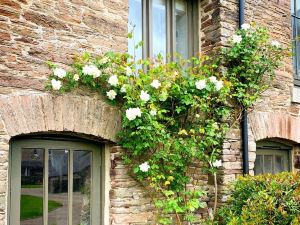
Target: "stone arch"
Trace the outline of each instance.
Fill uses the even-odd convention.
[[[53,95],[49,93],[29,93],[21,95],[6,96],[0,99],[0,114],[6,131],[8,136],[11,137],[19,135],[43,132],[72,132],[80,134],[91,135],[106,140],[114,142],[116,141],[116,135],[120,128],[121,120],[120,110],[116,107],[111,106],[99,99],[84,96],[64,95]]]
[[[271,139],[275,138],[282,139],[294,142],[300,144],[300,117],[293,116],[287,113],[283,112],[278,112],[260,112],[252,113],[249,118],[250,123],[251,131],[254,137],[255,141],[266,139]]]

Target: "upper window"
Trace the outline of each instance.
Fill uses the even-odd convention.
[[[262,142],[258,142],[257,145],[256,154],[256,158],[254,170],[255,175],[260,174],[270,173],[274,174],[290,170],[290,157],[291,147],[275,142],[270,142],[264,141]]]
[[[10,220],[9,224],[14,225],[75,225],[79,224],[92,225],[98,225],[102,224],[102,214],[101,199],[102,191],[100,179],[101,177],[101,151],[101,145],[96,144],[92,144],[77,140],[63,139],[56,140],[50,139],[24,139],[13,141],[11,147],[10,170],[11,172],[10,191]]]
[[[300,38],[299,40],[300,34],[300,1],[298,0],[292,0],[291,7],[292,20],[293,38],[293,59],[295,74],[295,83],[299,84],[300,86]]]
[[[171,57],[178,53],[184,58],[188,58],[194,55],[198,50],[197,40],[198,40],[197,23],[197,16],[198,12],[197,1],[191,0],[129,0],[129,31],[133,31],[133,38],[129,40],[128,47],[129,53],[134,56],[136,60],[149,57],[154,57],[160,54],[165,58],[170,55]],[[143,47],[136,49],[135,46],[143,40],[144,44]]]

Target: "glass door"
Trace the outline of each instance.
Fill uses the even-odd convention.
[[[10,202],[10,225],[99,225],[100,224],[101,210],[101,154],[102,146],[99,144],[91,144],[77,141],[45,140],[29,139],[27,140],[17,140],[12,142],[10,165],[11,165],[11,180],[10,187],[11,191]]]

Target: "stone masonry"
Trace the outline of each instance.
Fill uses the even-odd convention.
[[[53,61],[63,68],[67,68],[76,54],[87,51],[97,54],[108,50],[127,51],[127,30],[128,4],[126,0],[0,0],[0,225],[6,225],[8,217],[8,176],[9,142],[12,137],[24,134],[49,133],[64,133],[104,142],[109,153],[107,162],[109,173],[107,191],[109,195],[108,214],[108,224],[117,225],[141,225],[154,223],[154,213],[150,200],[143,189],[129,176],[121,159],[122,149],[115,145],[115,135],[120,127],[120,113],[118,109],[108,105],[96,94],[81,90],[62,96],[45,91],[45,83],[50,72],[45,62],[48,60]],[[286,57],[284,64],[277,73],[270,90],[266,91],[256,107],[250,110],[249,121],[249,133],[250,167],[252,175],[256,154],[256,142],[263,139],[284,140],[293,147],[295,155],[299,155],[300,133],[300,105],[292,102],[293,74],[291,57]],[[208,53],[215,47],[224,45],[238,27],[238,0],[199,0],[200,47],[201,52]],[[276,0],[248,0],[246,4],[246,21],[266,26],[270,29],[273,39],[286,46],[291,42],[291,30],[290,1]],[[220,173],[220,193],[226,195],[225,184],[233,180],[242,173],[242,154],[240,148],[240,132],[238,127],[228,133],[223,152],[223,167]],[[208,190],[213,190],[210,179],[200,174],[199,178]],[[220,203],[227,199],[220,194]],[[207,213],[206,208],[203,213]]]

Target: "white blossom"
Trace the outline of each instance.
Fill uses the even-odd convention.
[[[148,172],[148,171],[150,167],[148,163],[149,162],[145,162],[139,165],[139,169],[143,172]]]
[[[100,61],[101,64],[106,64],[108,61],[109,60],[108,57],[104,56],[106,57],[103,57]]]
[[[161,85],[162,84],[158,81],[160,80],[155,80],[157,79],[153,80],[151,84],[150,85],[156,89],[158,89]]]
[[[242,36],[238,35],[233,35],[233,43],[237,43],[237,44],[241,42],[242,40]]]
[[[126,116],[128,119],[129,120],[133,120],[137,117],[141,117],[141,110],[138,108],[130,108],[126,110]]]
[[[80,77],[79,76],[78,74],[75,74],[73,77],[74,80],[77,81],[78,81]]]
[[[64,78],[66,75],[66,71],[64,69],[60,68],[55,68],[53,71],[54,75],[60,78]]]
[[[82,70],[83,73],[87,75],[93,76],[93,78],[96,78],[100,76],[101,75],[101,71],[94,65],[85,65]]]
[[[141,100],[146,102],[150,100],[150,95],[146,92],[148,91],[143,91],[142,89],[140,96],[140,98]]]
[[[280,43],[277,41],[273,41],[272,40],[271,45],[277,48],[281,47],[280,46]]]
[[[196,81],[195,84],[197,89],[201,90],[205,88],[206,86],[206,80],[203,79],[203,80]]]
[[[156,116],[157,115],[157,111],[153,109],[150,111],[150,115],[152,116]]]
[[[215,84],[216,90],[219,91],[223,86],[223,81],[219,80],[221,81],[217,81]]]
[[[131,67],[127,66],[125,69],[126,75],[128,76],[132,76],[133,74]]]
[[[213,162],[212,165],[214,167],[218,168],[222,166],[222,160],[217,160]]]
[[[117,75],[115,75],[111,76],[108,80],[108,83],[112,86],[117,86],[119,81],[118,82],[118,78]]]
[[[244,23],[243,25],[242,23],[241,29],[246,30],[250,29],[251,28],[250,24]]]
[[[54,79],[53,80],[52,78],[51,83],[53,90],[59,90],[60,89],[62,85],[61,81]]]
[[[120,90],[121,93],[126,93],[126,85],[125,84],[123,85],[122,86]]]
[[[218,79],[214,76],[210,76],[212,77],[209,77],[210,82],[212,82],[212,83],[216,84],[217,80]]]
[[[111,100],[114,100],[117,94],[114,90],[111,90],[106,93],[107,97]]]

